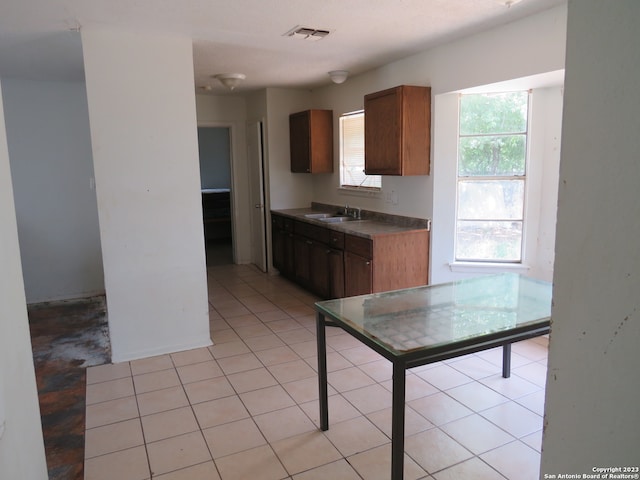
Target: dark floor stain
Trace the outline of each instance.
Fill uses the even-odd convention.
[[[86,367],[109,363],[111,354],[109,341],[105,297],[99,296],[76,300],[29,305],[28,310],[36,377],[48,470],[49,480],[82,480],[84,475],[84,437],[85,423]]]

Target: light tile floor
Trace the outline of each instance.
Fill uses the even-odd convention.
[[[330,430],[321,433],[318,424],[314,297],[284,279],[260,273],[252,267],[231,265],[209,267],[210,324],[214,346],[124,363],[91,367],[87,372],[85,479],[158,480],[261,480],[388,479],[390,470],[391,374],[390,363],[341,330],[332,327],[328,333],[328,349]],[[409,480],[489,479],[532,480],[538,478],[547,351],[546,336],[513,345],[511,379],[501,378],[501,349],[492,350],[412,369],[407,373],[406,438],[405,478]]]

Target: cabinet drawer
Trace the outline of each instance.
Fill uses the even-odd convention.
[[[278,229],[282,230],[293,233],[293,220],[276,214],[272,214],[272,225]]]
[[[336,249],[343,250],[345,242],[345,234],[341,232],[331,231],[333,230],[328,230],[325,236],[325,242],[331,247]]]
[[[326,229],[300,221],[294,221],[294,234],[301,235],[307,237],[311,239],[322,241],[325,234]]]
[[[369,239],[346,234],[345,237],[345,250],[353,253],[360,256],[368,259],[372,259],[373,249],[373,242]]]

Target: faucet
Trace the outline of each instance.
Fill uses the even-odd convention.
[[[361,219],[361,208],[357,207],[350,208],[348,204],[345,204],[344,208],[342,212],[343,215],[351,217],[358,220]]]

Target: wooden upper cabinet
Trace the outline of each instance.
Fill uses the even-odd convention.
[[[390,89],[366,95],[364,100],[365,120],[365,173],[381,175],[428,175],[430,171],[430,142],[431,88],[418,86],[399,86]]]
[[[297,173],[333,173],[333,110],[308,110],[289,115],[291,171]]]

